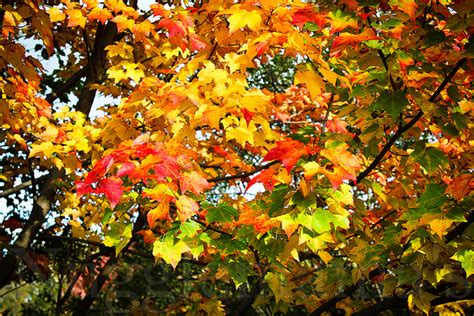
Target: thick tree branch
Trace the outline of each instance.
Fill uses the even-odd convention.
[[[408,310],[407,298],[397,297],[390,297],[383,300],[379,302],[353,314],[353,316],[372,316],[379,315],[379,313],[389,310],[398,310],[402,309],[404,310]]]
[[[467,215],[466,220],[466,222],[463,222],[458,225],[445,236],[445,240],[447,244],[448,243],[455,239],[457,237],[461,235],[474,221],[474,211],[472,211]]]
[[[88,66],[86,65],[76,72],[69,78],[58,88],[46,97],[46,101],[50,103],[54,102],[57,98],[61,97],[64,93],[66,93],[78,83],[87,73]]]
[[[264,165],[255,168],[253,171],[249,172],[244,172],[238,173],[235,175],[229,176],[225,176],[208,179],[206,180],[209,182],[216,182],[232,180],[237,179],[245,178],[257,173],[262,170],[267,169],[271,166],[276,164],[280,161],[275,160]]]
[[[86,67],[87,75],[84,88],[81,93],[78,102],[76,106],[76,110],[85,113],[89,113],[96,94],[96,89],[90,89],[91,85],[100,83],[103,79],[105,72],[106,53],[105,48],[114,42],[117,35],[117,27],[115,23],[109,21],[106,25],[99,23],[96,34],[92,53],[89,57],[88,67]]]
[[[313,316],[318,316],[332,308],[340,301],[346,298],[356,291],[357,287],[356,285],[352,285],[352,286],[347,287],[343,292],[335,296],[320,306],[309,315]]]
[[[424,114],[424,113],[421,109],[405,126],[401,126],[389,140],[385,145],[377,156],[367,168],[357,176],[357,182],[361,181],[376,168],[385,155],[390,149],[395,142],[399,139],[401,135],[412,127]],[[433,94],[429,99],[429,102],[434,102],[447,85],[467,59],[465,57],[459,61],[455,65],[452,70]]]
[[[19,248],[24,249],[28,248],[43,224],[46,215],[49,211],[54,199],[56,187],[55,183],[58,178],[59,180],[60,173],[57,169],[53,168],[41,189],[39,197],[33,201],[33,208],[30,216],[28,220],[14,243],[12,248]],[[2,287],[10,282],[11,279],[17,266],[17,259],[14,253],[10,251],[0,262],[0,286]]]
[[[96,89],[89,89],[89,85],[100,83],[103,78],[105,71],[106,53],[105,49],[108,45],[113,43],[117,35],[117,28],[115,23],[109,21],[105,26],[99,23],[96,33],[93,52],[89,59],[87,77],[85,87],[82,91],[75,109],[83,113],[87,116],[91,109],[96,93]],[[32,243],[39,231],[55,199],[56,187],[55,183],[60,179],[61,173],[59,170],[53,167],[49,175],[41,189],[40,194],[34,201],[32,211],[30,217],[20,233],[12,248],[27,249]],[[2,287],[10,282],[16,269],[18,263],[15,254],[10,251],[0,262],[0,287]]]
[[[86,296],[79,302],[74,310],[73,315],[76,316],[81,315],[85,315],[90,308],[94,302],[103,286],[113,271],[120,257],[118,256],[112,256],[107,262],[97,276],[94,281]],[[132,237],[122,251],[127,251],[136,240],[137,238],[137,232],[141,230],[145,226],[146,220],[144,213],[140,213],[134,225],[132,233]]]
[[[22,183],[12,188],[4,190],[5,191],[0,192],[0,198],[3,198],[10,195],[18,192],[26,188],[27,188],[33,184],[33,182],[32,180],[28,180],[28,181]],[[35,182],[38,183],[38,181],[40,182],[44,180],[48,177],[48,175],[44,175],[35,179]]]

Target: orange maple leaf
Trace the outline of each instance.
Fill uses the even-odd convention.
[[[333,52],[338,51],[344,48],[345,46],[358,44],[364,41],[377,39],[377,36],[372,29],[365,28],[362,33],[358,34],[353,34],[345,32],[336,37],[331,47],[331,51]]]
[[[110,12],[109,10],[103,8],[95,7],[87,16],[89,20],[98,20],[103,24],[105,24],[106,21],[113,18],[113,16]]]
[[[262,183],[265,189],[270,191],[273,190],[274,186],[277,182],[273,177],[275,175],[275,171],[273,168],[269,168],[260,172],[260,173],[255,176],[249,181],[247,186],[246,191],[252,186],[257,183]]]
[[[233,224],[237,226],[245,224],[253,226],[255,230],[259,233],[264,234],[272,228],[279,224],[276,220],[269,218],[267,214],[261,213],[257,210],[253,209],[247,205],[244,205],[243,209],[239,216],[239,220]]]
[[[182,174],[179,179],[180,185],[181,193],[185,193],[188,190],[198,195],[203,193],[205,189],[209,189],[210,185],[207,181],[202,175],[195,171],[190,172]]]

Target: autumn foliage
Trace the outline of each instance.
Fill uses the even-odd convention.
[[[54,284],[54,302],[46,313],[84,315],[90,310],[120,306],[137,312],[211,314],[294,313],[298,314],[399,312],[424,313],[472,312],[474,295],[473,212],[472,116],[473,112],[474,2],[458,0],[227,1],[48,0],[3,1],[0,10],[0,122],[1,240],[0,283],[5,294],[0,312],[13,308],[10,293],[19,284]],[[159,271],[136,283],[133,299],[122,297],[122,275],[137,275],[145,266]],[[182,294],[144,300],[152,292],[148,285],[167,277],[167,286],[184,288]]]

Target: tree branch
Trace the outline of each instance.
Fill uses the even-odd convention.
[[[87,74],[87,71],[88,65],[86,65],[76,72],[69,78],[58,88],[53,92],[46,97],[46,101],[50,103],[54,102],[57,98],[61,97],[64,93],[66,93],[77,84],[80,80],[82,78]]]
[[[76,306],[73,312],[73,316],[85,315],[90,308],[94,302],[97,297],[98,299],[98,294],[105,283],[110,276],[118,261],[120,257],[118,256],[112,256],[106,263],[101,270],[95,279],[91,287],[86,295]],[[144,226],[146,221],[144,213],[140,213],[134,225],[132,233],[132,237],[122,251],[127,251],[136,240],[137,238],[137,232],[141,230]]]
[[[458,225],[452,230],[446,234],[445,239],[446,243],[450,242],[463,233],[474,221],[474,211],[472,211],[467,215],[466,220],[466,222],[463,222]]]
[[[393,145],[403,133],[410,129],[424,114],[424,113],[421,109],[406,125],[399,128],[382,149],[381,151],[370,165],[362,172],[356,178],[358,183],[364,179],[369,173],[373,171]],[[466,57],[457,62],[452,70],[437,89],[429,99],[429,102],[434,102],[450,81],[466,60]]]
[[[100,23],[97,29],[94,45],[94,50],[87,68],[87,77],[86,82],[75,108],[86,115],[89,115],[96,93],[96,89],[89,89],[89,85],[100,83],[105,72],[106,53],[105,48],[115,40],[117,33],[117,28],[115,23],[109,21],[105,26]],[[32,243],[39,231],[54,201],[56,190],[55,182],[60,179],[62,172],[53,166],[41,189],[40,195],[34,200],[31,214],[25,225],[19,235],[12,248],[27,249]],[[7,255],[0,260],[0,287],[2,287],[10,282],[17,267],[18,262],[15,254],[9,251]]]
[[[229,176],[225,176],[208,179],[206,180],[209,182],[217,182],[231,180],[249,177],[250,176],[257,173],[262,170],[267,169],[271,166],[276,164],[280,161],[276,160],[255,168],[253,171],[245,173],[244,172],[238,173],[235,175]]]
[[[22,183],[12,188],[4,190],[5,191],[0,192],[0,198],[3,198],[10,195],[22,190],[32,185],[33,183],[32,179]],[[37,178],[35,180],[37,184],[37,181],[41,181],[40,182],[44,180],[48,177],[48,175],[44,175]]]
[[[401,309],[408,310],[407,298],[397,297],[390,297],[383,300],[377,303],[357,312],[352,315],[355,316],[375,316],[384,311],[391,310],[397,310]]]

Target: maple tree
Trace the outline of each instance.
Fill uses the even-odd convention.
[[[338,310],[363,315],[387,311],[437,313],[472,311],[474,262],[473,235],[472,115],[473,111],[474,3],[466,0],[351,0],[306,2],[277,0],[157,1],[144,8],[139,0],[21,1],[3,0],[0,11],[0,110],[1,116],[0,177],[5,208],[2,212],[0,281],[8,307],[7,297],[33,281],[57,290],[41,292],[54,302],[45,312],[82,314],[102,304],[105,291],[124,308],[172,313],[247,314],[253,312],[321,314]],[[170,288],[167,295],[145,303],[141,296],[150,294],[149,282]],[[125,288],[136,293],[132,301],[119,293]],[[154,271],[143,279],[133,276],[141,270]],[[33,289],[26,286],[23,296],[31,298]],[[123,286],[127,273],[134,282]]]

